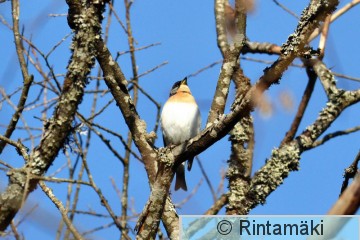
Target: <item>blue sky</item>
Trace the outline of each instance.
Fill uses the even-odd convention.
[[[139,74],[167,61],[166,65],[140,79],[141,86],[161,104],[165,102],[172,84],[176,81],[222,58],[216,44],[213,2],[191,1],[135,1],[132,7],[132,27],[138,48],[160,41],[161,45],[136,53]],[[325,214],[338,197],[342,181],[343,170],[350,165],[359,150],[360,132],[332,140],[324,145],[303,154],[298,172],[292,172],[282,185],[268,197],[266,204],[253,209],[250,214]],[[266,118],[256,110],[253,114],[255,125],[255,138],[256,142],[253,172],[259,169],[270,155],[272,149],[278,146],[289,127],[307,82],[305,71],[291,66],[283,77],[280,85],[273,86],[265,93],[272,106],[272,114]],[[25,36],[46,53],[61,39],[70,32],[65,17],[48,17],[49,13],[67,13],[66,1],[34,0],[21,2],[21,12],[20,23],[25,26]],[[360,48],[356,41],[360,36],[360,29],[353,24],[359,19],[359,7],[355,7],[331,25],[324,63],[335,72],[360,77],[358,65]],[[296,27],[297,19],[286,13],[271,1],[257,1],[255,9],[248,17],[247,36],[252,41],[269,42],[281,45]],[[106,151],[98,151],[104,147],[97,137],[93,135],[93,147],[90,151],[88,161],[95,180],[117,213],[120,211],[120,203],[116,193],[111,186],[110,176],[121,186],[122,164]],[[60,214],[39,189],[30,195],[27,208],[39,203],[41,207],[30,217],[31,222],[23,223],[19,229],[24,232],[26,239],[54,236]],[[11,33],[4,25],[0,25],[1,36],[0,41],[2,61],[0,65],[0,86],[11,92],[22,85],[21,74],[17,62]],[[204,126],[210,106],[221,65],[217,65],[189,79],[189,85],[200,106]],[[217,188],[230,153],[229,143],[225,137],[199,156],[215,188]],[[143,165],[135,159],[131,159],[130,172],[130,197],[134,199],[134,208],[137,212],[141,211],[150,191]],[[207,185],[203,182],[198,191],[189,201],[177,211],[181,214],[202,214],[212,205],[212,197]],[[318,81],[304,118],[299,128],[300,132],[316,119],[318,112],[325,106],[326,98],[321,85]],[[352,106],[341,115],[326,133],[342,130],[360,125],[360,106]],[[112,104],[96,122],[126,135],[126,126],[116,106]],[[70,37],[48,58],[58,74],[65,73],[70,54]],[[115,57],[117,51],[128,51],[126,35],[114,18],[110,31],[109,47]],[[148,130],[153,130],[156,109],[145,96],[140,95],[138,113],[147,122]],[[86,186],[81,193],[82,204],[78,207],[84,210],[90,208],[106,214],[94,192]],[[267,64],[243,60],[242,64],[245,73],[254,84],[261,75]],[[111,219],[95,219],[90,222],[81,216],[77,216],[75,223],[82,230],[108,223]],[[195,162],[192,171],[186,175],[190,192],[203,178],[198,166]],[[23,161],[12,148],[8,147],[0,159],[5,160],[16,167],[22,166]],[[308,1],[281,1],[299,16]],[[126,77],[130,78],[132,74],[129,55],[123,55],[118,61]],[[360,87],[360,83],[337,77],[339,87],[346,89],[356,89]],[[109,230],[100,231],[90,236],[100,239],[107,239],[117,235],[117,229],[114,227]],[[65,202],[66,185],[48,183],[58,197]],[[41,122],[33,118],[42,116],[38,110],[25,112],[30,125],[41,127]],[[0,112],[0,123],[4,124],[8,122],[13,111],[4,103]],[[290,111],[285,109],[281,103],[280,96],[284,92],[291,96],[294,106]],[[0,14],[11,23],[10,2],[0,3]],[[80,106],[80,112],[88,116],[92,97],[87,95]],[[60,153],[54,164],[49,170],[50,175],[67,161]],[[175,203],[180,201],[190,193],[171,191]],[[124,22],[124,8],[121,1],[116,1],[115,8]],[[275,60],[277,56],[269,56],[249,54],[245,56],[266,60]],[[99,99],[99,109],[111,99],[110,93]],[[40,88],[33,87],[30,92],[29,102],[36,98]],[[6,174],[0,171],[0,188],[6,186]],[[35,75],[35,82],[42,79],[31,65],[28,70]],[[157,147],[162,147],[161,132],[158,131]],[[12,139],[20,137],[25,133],[19,130]],[[230,90],[229,105],[234,97],[234,91]],[[115,138],[110,138],[114,144],[120,148],[119,142]],[[67,177],[67,172],[63,171],[57,177]],[[90,82],[88,89],[95,87],[95,82]],[[49,224],[47,232],[42,226]],[[317,47],[318,39],[312,46]],[[12,100],[16,102],[18,94]],[[48,216],[51,221],[44,221]]]

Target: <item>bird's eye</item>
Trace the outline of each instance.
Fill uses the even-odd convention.
[[[170,92],[170,96],[174,95],[174,93],[175,95],[177,91],[181,84],[181,81],[177,81],[179,82],[175,82],[173,86],[172,87],[172,88]]]

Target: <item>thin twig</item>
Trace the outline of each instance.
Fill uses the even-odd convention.
[[[330,21],[330,23],[334,22],[334,21],[348,11],[355,6],[360,3],[360,0],[353,0],[353,1],[347,4],[343,7],[337,11],[332,14]],[[310,36],[308,42],[310,42],[320,34],[322,30],[323,25],[320,27],[316,28]]]
[[[125,149],[130,151],[133,156],[141,162],[143,161],[141,157],[135,152],[129,148],[128,147],[124,139],[120,134],[115,132],[110,129],[104,127],[98,124],[94,123],[91,124],[91,125],[100,129],[109,133],[118,138],[125,148]]]
[[[109,2],[109,6],[113,13],[115,17],[126,34],[128,34],[127,30],[125,26],[117,14],[112,4],[110,3]]]
[[[80,113],[77,113],[77,115],[81,121],[85,123],[89,129],[95,133],[103,142],[108,148],[116,157],[118,159],[124,164],[124,159],[112,145],[108,139],[100,132],[93,127]]]
[[[152,68],[138,75],[137,78],[140,78],[152,72],[153,72],[158,69],[168,64],[168,61],[165,61]],[[133,77],[132,81],[134,79]]]
[[[358,126],[356,127],[350,128],[345,130],[335,131],[337,132],[330,133],[326,135],[321,139],[314,142],[312,145],[313,148],[319,146],[332,139],[336,137],[349,134],[360,130],[360,126]]]
[[[157,46],[161,44],[160,42],[156,42],[158,43],[153,43],[142,47],[136,48],[134,48],[134,51],[139,51],[147,49],[151,47]],[[115,61],[117,61],[119,56],[126,54],[131,53],[131,50],[126,50],[128,51],[117,52],[117,56],[115,57]]]
[[[286,134],[280,145],[281,146],[291,141],[294,137],[295,136],[299,126],[303,117],[308,104],[313,92],[316,81],[317,76],[311,68],[307,68],[308,82],[308,83],[304,91],[301,101],[299,105],[298,110],[288,132]]]
[[[344,170],[344,180],[341,188],[340,195],[344,192],[348,185],[350,178],[354,178],[356,174],[358,171],[358,164],[360,160],[360,150],[352,163],[349,167]]]
[[[92,187],[97,194],[100,199],[102,204],[106,209],[110,215],[116,225],[120,231],[123,231],[124,230],[119,220],[112,209],[107,200],[101,191],[101,189],[99,189],[95,183],[95,182],[88,166],[86,157],[85,156],[81,156],[83,165],[88,177],[90,183]],[[122,236],[126,237],[124,238],[130,240],[130,238],[127,234],[123,233],[122,232]],[[78,141],[76,141],[76,145],[77,144],[80,149],[81,147]]]
[[[188,194],[188,196],[184,198],[181,202],[175,204],[173,205],[177,208],[181,208],[181,206],[182,206],[186,203],[197,193],[199,188],[201,185],[203,181],[203,179],[200,179],[199,183],[195,186],[193,190]]]
[[[126,147],[127,149],[125,153],[123,174],[122,177],[123,182],[122,184],[121,205],[121,213],[120,220],[122,227],[124,230],[120,237],[121,240],[128,234],[128,229],[126,228],[127,222],[128,201],[129,177],[130,158],[133,138],[131,131],[129,129],[128,133]],[[128,44],[130,51],[130,57],[132,69],[132,80],[134,84],[133,87],[133,103],[136,108],[138,101],[139,90],[138,85],[139,80],[138,67],[136,61],[135,51],[134,40],[131,23],[131,16],[130,12],[132,3],[127,0],[124,0],[125,10],[126,23]],[[122,234],[125,233],[125,235]]]
[[[83,236],[88,235],[97,231],[98,231],[112,227],[114,224],[114,222],[110,222],[110,223],[97,227],[88,231],[86,231],[82,232],[82,234]]]
[[[19,1],[17,0],[12,0],[11,2],[12,8],[12,12],[13,26],[12,30],[13,30],[15,42],[16,50],[21,70],[24,82],[26,83],[30,77],[28,71],[26,62],[23,53],[24,49],[21,40],[21,35],[19,29],[19,20],[20,10]]]
[[[122,194],[120,190],[117,186],[115,181],[113,177],[110,177],[111,184],[116,193],[118,197],[120,202],[121,202]]]
[[[5,94],[7,95],[0,100],[0,104],[5,101],[6,101],[7,97],[9,99],[17,93],[23,89],[24,88],[20,87],[18,88],[11,93],[9,94]],[[0,89],[3,89],[5,93],[5,89],[1,88]]]
[[[210,189],[210,191],[213,197],[214,203],[216,202],[217,198],[217,196],[215,192],[214,188],[211,183],[207,174],[206,173],[206,172],[201,162],[199,157],[197,155],[195,158],[197,163],[198,163],[200,170],[204,177],[207,184]]]
[[[112,218],[108,215],[104,214],[96,213],[92,211],[85,211],[79,210],[75,210],[75,213],[78,214],[90,215],[91,216],[105,218]]]
[[[88,182],[77,180],[70,179],[64,178],[56,178],[52,177],[40,176],[32,175],[31,178],[33,179],[37,179],[43,181],[59,183],[72,183],[84,185],[91,186],[93,186]]]
[[[29,156],[27,152],[28,150],[20,141],[16,142],[10,139],[5,137],[2,135],[0,135],[0,140],[15,147],[20,155],[21,154],[22,158],[23,157],[25,161],[27,161],[29,160]]]
[[[26,62],[23,53],[23,48],[19,31],[19,4],[18,0],[12,0],[12,8],[13,26],[13,30],[15,41],[16,51],[18,56],[19,62],[23,77],[24,84],[20,98],[14,113],[11,119],[7,129],[4,135],[6,138],[10,138],[16,126],[24,108],[25,103],[27,99],[30,87],[34,79],[33,75],[29,75]],[[0,141],[0,155],[6,145],[4,141]]]
[[[4,161],[0,160],[0,164],[4,165],[5,166],[10,169],[14,168],[13,167]]]
[[[28,125],[26,120],[22,114],[18,114],[16,121],[16,122],[12,123],[13,120],[12,119],[9,125],[12,126],[16,126],[16,124],[19,118],[23,123],[25,131],[26,130],[31,141],[32,148],[33,150],[34,142],[34,138],[31,132],[29,125]],[[10,99],[6,98],[6,93],[2,90],[4,89],[0,89],[0,91],[1,95],[5,98],[10,106],[15,110],[15,114],[13,116],[18,113],[19,113],[17,106],[13,103]],[[10,128],[7,129],[10,129],[11,133],[12,133],[15,128],[13,130],[11,126]],[[19,107],[23,108],[23,105]],[[27,95],[25,98],[26,99]],[[19,103],[21,102],[20,100]]]
[[[221,61],[223,60],[220,60],[216,61],[200,69],[195,72],[190,74],[186,77],[189,77],[187,78],[194,77],[202,72],[211,68],[223,62]]]
[[[288,8],[282,4],[277,1],[278,0],[273,0],[273,2],[287,12],[291,15],[295,17],[296,19],[300,19],[300,17]]]
[[[71,221],[69,219],[67,215],[67,211],[64,207],[60,200],[57,199],[50,188],[46,186],[46,184],[40,180],[39,185],[43,191],[55,205],[59,210],[63,220],[73,235],[75,239],[76,239],[80,240],[84,238],[81,235],[73,225]]]

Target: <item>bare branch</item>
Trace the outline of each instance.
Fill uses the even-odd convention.
[[[291,15],[297,19],[300,19],[298,15],[295,14],[295,13],[285,6],[277,1],[278,0],[273,0],[273,2],[284,10]]]
[[[225,19],[225,7],[226,1],[224,0],[215,0],[215,17],[216,23],[217,39],[217,43],[220,50],[223,56],[225,55],[229,48],[227,37]]]
[[[197,155],[195,158],[197,163],[198,163],[200,170],[205,179],[206,182],[209,187],[211,193],[213,197],[214,201],[215,202],[217,198],[216,193],[213,186],[212,185],[206,172],[203,166],[199,157]]]
[[[344,6],[344,7],[333,13],[330,20],[330,23],[334,22],[334,21],[355,6],[360,3],[360,0],[354,0],[352,1]],[[322,28],[323,26],[316,28],[312,33],[309,38],[308,42],[310,42],[315,38],[322,32]]]
[[[291,125],[290,129],[286,134],[280,145],[282,146],[283,145],[290,142],[293,139],[297,132],[299,126],[303,117],[305,111],[308,105],[308,103],[312,95],[313,91],[316,81],[317,76],[314,72],[312,68],[307,68],[308,82],[308,83],[305,89],[295,117]]]
[[[20,35],[19,28],[19,4],[18,0],[12,0],[12,8],[13,26],[13,30],[17,54],[19,62],[23,77],[24,85],[22,91],[16,110],[11,119],[7,129],[4,135],[6,138],[10,138],[15,128],[24,108],[25,103],[29,92],[30,87],[34,79],[32,75],[29,75],[26,62],[23,53],[23,48]],[[1,141],[0,144],[0,155],[5,147],[5,142]]]
[[[55,205],[59,210],[66,225],[73,235],[75,239],[79,240],[84,239],[81,235],[73,225],[71,221],[69,219],[67,215],[67,211],[64,207],[60,200],[57,199],[50,188],[49,188],[41,181],[40,180],[39,185],[43,191],[50,199]]]
[[[28,150],[20,141],[16,142],[4,136],[0,135],[0,140],[5,143],[9,144],[15,147],[16,147],[17,150],[19,154],[21,154],[25,161],[27,162],[29,159]]]
[[[360,130],[360,126],[356,126],[358,127],[350,128],[345,130],[337,131],[332,133],[326,134],[323,138],[318,140],[313,143],[312,148],[314,148],[321,145],[330,140],[336,137],[349,134]]]
[[[11,1],[12,7],[12,12],[13,26],[13,30],[16,48],[16,50],[20,66],[23,77],[24,83],[28,82],[30,77],[28,71],[26,62],[23,53],[23,46],[21,41],[21,37],[19,29],[19,20],[20,10],[19,1],[17,0],[13,0]]]
[[[325,54],[325,49],[328,36],[329,27],[330,25],[331,15],[328,15],[325,20],[322,31],[320,36],[319,47],[318,47],[320,50],[319,58],[322,60]]]
[[[42,137],[40,144],[31,154],[30,159],[22,169],[27,169],[28,171],[18,171],[11,174],[8,187],[0,196],[0,231],[5,230],[21,206],[22,200],[26,197],[28,193],[24,188],[27,178],[23,172],[29,172],[34,175],[41,175],[45,173],[54,160],[64,143],[66,138],[71,130],[71,125],[77,108],[83,96],[86,77],[94,63],[94,58],[95,52],[93,47],[100,33],[101,26],[100,23],[102,18],[101,15],[104,5],[89,5],[92,11],[87,11],[87,8],[77,9],[78,4],[68,0],[70,10],[69,19],[69,24],[75,31],[72,59],[69,64],[68,71],[64,84],[63,90],[53,116],[45,125],[45,131]],[[30,193],[36,187],[36,181],[31,181],[29,188]],[[78,18],[81,18],[81,22],[88,22],[88,24],[79,24]]]
[[[330,215],[351,215],[355,214],[358,209],[360,205],[360,179],[358,175],[357,174],[352,182],[341,195],[337,202],[335,203],[328,213]]]
[[[358,171],[358,164],[360,160],[360,151],[359,151],[356,157],[353,162],[349,167],[345,169],[344,174],[344,180],[341,188],[340,195],[344,192],[348,185],[350,178],[354,178],[356,175]]]

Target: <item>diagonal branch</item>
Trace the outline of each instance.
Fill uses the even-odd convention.
[[[323,62],[317,59],[313,59],[309,61],[311,65],[314,70],[319,78],[322,84],[328,98],[329,99],[331,99],[337,96],[340,92],[336,85],[335,77],[334,76],[331,72],[325,65]]]
[[[318,140],[313,143],[312,147],[314,148],[321,145],[330,140],[336,137],[349,134],[360,130],[360,126],[356,126],[358,127],[355,127],[347,129],[334,132],[327,134],[321,139]]]
[[[19,19],[20,11],[19,0],[13,0],[11,1],[12,9],[13,29],[14,36],[16,49],[17,54],[21,70],[25,84],[28,81],[30,77],[28,71],[26,62],[23,53],[23,48],[21,36],[19,29]]]
[[[360,160],[360,151],[359,151],[356,157],[352,163],[349,167],[345,169],[344,174],[344,180],[341,188],[340,195],[345,191],[348,186],[350,178],[354,178],[356,175],[358,171],[358,164]]]
[[[224,56],[227,51],[229,50],[229,46],[227,36],[226,30],[225,11],[226,0],[215,0],[215,8],[214,6],[215,14],[216,25],[217,39],[217,44],[223,56]]]
[[[44,182],[40,181],[39,184],[41,188],[43,191],[56,206],[59,210],[65,223],[73,235],[75,239],[80,240],[84,239],[81,235],[77,230],[70,220],[67,215],[67,211],[64,206],[60,200],[56,198],[52,191]]]
[[[246,42],[246,6],[243,6],[244,2],[242,1],[236,1],[235,8],[235,16],[234,20],[236,24],[236,30],[233,44],[229,44],[226,36],[225,15],[225,0],[215,0],[215,13],[218,44],[223,56],[223,60],[221,69],[213,99],[206,126],[210,126],[216,119],[220,115],[224,113],[226,103],[229,91],[230,83],[233,75],[239,66],[239,56],[242,49]]]
[[[333,206],[328,213],[330,215],[355,215],[360,206],[360,179],[359,174],[357,174],[354,179],[352,183],[347,187],[338,200]]]
[[[292,171],[297,171],[301,153],[305,151],[313,148],[313,144],[317,138],[318,138],[325,132],[341,113],[344,110],[348,107],[360,101],[360,90],[357,91],[348,91],[326,103],[326,107],[320,112],[318,117],[315,122],[306,128],[306,130],[295,139],[288,143],[281,146],[277,149],[274,149],[271,156],[266,163],[254,176],[251,181],[249,190],[244,199],[241,199],[243,212],[240,214],[247,214],[252,209],[259,204],[264,204],[267,196],[277,188],[289,174]]]
[[[103,71],[105,82],[112,94],[123,116],[128,127],[132,134],[134,142],[140,152],[146,167],[150,174],[149,176],[151,183],[155,178],[155,172],[151,172],[150,169],[155,169],[156,158],[157,154],[151,145],[148,141],[148,134],[146,130],[146,124],[140,117],[137,112],[132,99],[129,94],[127,87],[127,81],[122,71],[119,66],[114,60],[104,42],[100,40],[96,45],[97,54],[96,57]]]
[[[72,128],[72,124],[74,116],[83,96],[86,79],[94,63],[95,50],[94,45],[100,34],[102,16],[101,15],[104,9],[104,5],[102,1],[93,4],[89,4],[84,0],[81,2],[68,0],[69,10],[68,20],[69,26],[75,30],[75,34],[73,40],[72,53],[60,98],[53,115],[47,122],[44,127],[45,129],[41,139],[40,143],[30,155],[30,160],[20,169],[9,174],[9,184],[5,191],[0,195],[0,231],[5,230],[21,206],[22,202],[35,187],[38,180],[31,180],[28,188],[25,189],[27,178],[26,173],[40,176],[44,174],[53,162],[58,154]]]
[[[13,30],[15,42],[16,50],[21,70],[23,77],[24,86],[23,86],[21,95],[15,112],[12,117],[4,135],[6,138],[10,138],[12,134],[16,127],[18,121],[21,115],[25,105],[29,91],[31,85],[33,81],[33,75],[29,75],[26,62],[23,53],[23,47],[19,30],[19,15],[20,13],[18,0],[12,0],[12,8],[13,26]],[[0,154],[1,154],[6,144],[4,141],[0,141]]]
[[[151,135],[148,134],[146,130],[146,124],[139,116],[127,89],[127,82],[118,64],[115,62],[105,44],[100,40],[96,46],[97,50],[97,59],[104,73],[105,81],[124,117],[126,123],[129,129],[132,134],[134,143],[139,150],[143,160],[148,176],[151,185],[154,184],[158,170],[157,161],[158,163],[158,154],[155,150],[152,145]],[[168,175],[169,185],[166,191],[158,187],[157,189],[161,192],[163,197],[160,206],[161,207],[165,205],[165,209],[163,215],[159,215],[164,217],[165,228],[174,229],[169,236],[178,236],[179,229],[177,225],[178,218],[170,200],[166,200],[167,198],[168,189],[170,185],[172,177]],[[171,169],[168,173],[173,175],[172,171]],[[156,196],[156,190],[154,194]]]
[[[290,129],[286,134],[280,145],[283,145],[293,140],[294,136],[295,136],[302,119],[309,102],[316,82],[317,76],[314,72],[312,68],[309,67],[305,70],[307,70],[308,79],[308,83],[306,87],[304,92],[295,117],[290,127]]]

